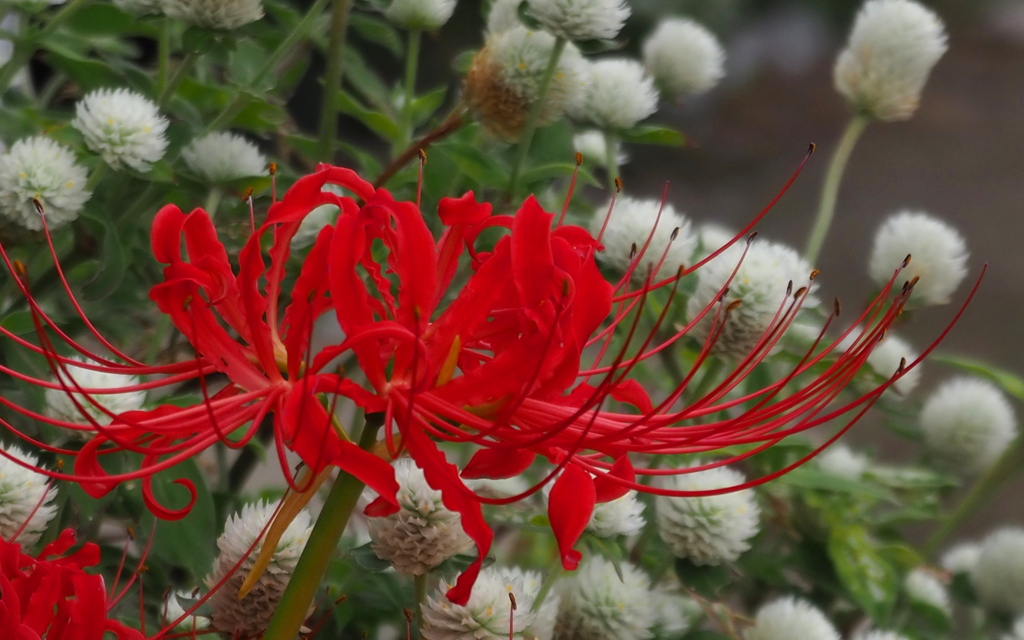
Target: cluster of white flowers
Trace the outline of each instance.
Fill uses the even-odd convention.
[[[880,286],[884,286],[891,278],[894,272],[904,261],[907,255],[911,256],[910,264],[901,272],[894,286],[902,288],[904,282],[919,278],[910,297],[910,303],[933,305],[948,303],[951,296],[967,274],[966,264],[968,255],[965,241],[955,228],[925,213],[904,211],[889,217],[881,226],[876,234],[869,264],[870,277]]]
[[[629,129],[653,114],[657,109],[659,95],[652,78],[648,76],[642,64],[635,60],[624,58],[606,58],[590,64],[584,98],[573,107],[571,116],[604,129]]]
[[[147,172],[152,164],[163,158],[168,142],[165,136],[168,120],[161,115],[157,105],[141,94],[125,89],[101,89],[87,94],[78,102],[72,126],[83,134],[86,145],[115,170],[127,165],[138,172]]]
[[[44,228],[33,200],[39,201],[45,213],[48,226],[52,229],[76,219],[91,195],[86,189],[87,181],[87,171],[77,163],[74,153],[66,147],[46,137],[36,136],[17,141],[7,152],[0,156],[0,216],[15,224],[33,231],[38,231]]]
[[[749,540],[758,532],[760,512],[752,490],[747,489],[712,496],[692,497],[657,496],[655,500],[656,521],[660,535],[675,556],[688,559],[698,565],[715,565],[733,561],[750,548]],[[738,486],[746,482],[742,473],[727,467],[719,467],[703,471],[677,475],[666,483],[666,488],[681,491],[706,491]]]
[[[420,633],[427,640],[504,640],[510,638],[551,640],[559,598],[548,596],[535,612],[534,604],[542,586],[540,575],[535,572],[525,572],[517,568],[500,568],[488,567],[481,571],[466,605],[458,605],[449,601],[444,594],[452,585],[443,580],[437,593],[427,599],[422,611],[424,623]],[[517,608],[512,618],[510,594],[515,598]]]
[[[594,165],[606,168],[607,162],[607,137],[603,132],[596,130],[587,130],[573,136],[573,148],[583,156],[585,165]],[[623,148],[621,142],[615,140],[613,152],[615,165],[620,167],[629,162],[629,155]]]
[[[902,338],[889,332],[874,348],[867,358],[867,365],[878,375],[885,378],[893,376],[904,361],[908,366],[918,357],[917,352]],[[912,393],[919,383],[921,375],[921,368],[919,364],[912,369],[906,370],[901,376],[890,388],[896,391],[898,395],[893,397],[904,397]],[[841,351],[847,350],[854,344],[858,337],[855,332],[849,335],[837,345],[837,349]]]
[[[422,470],[410,458],[401,458],[393,463],[399,490],[396,496],[400,508],[396,513],[382,517],[368,518],[368,527],[373,549],[378,556],[390,562],[398,572],[411,575],[423,575],[450,557],[467,549],[472,543],[461,527],[461,517],[442,505],[441,492],[428,485]]]
[[[91,426],[93,422],[103,425],[110,424],[113,419],[110,414],[116,415],[129,411],[139,410],[146,402],[146,392],[142,390],[122,392],[117,390],[139,384],[137,376],[116,374],[68,364],[62,371],[60,379],[65,383],[66,388],[47,389],[45,393],[46,411],[51,417],[69,422]],[[79,362],[86,362],[81,358],[74,358]],[[80,388],[85,392],[75,391]]]
[[[621,535],[630,536],[640,532],[646,522],[643,517],[644,505],[637,498],[637,491],[630,491],[621,497],[604,503],[597,503],[586,529],[590,533],[598,537],[605,538]]]
[[[945,586],[932,572],[920,568],[910,571],[905,577],[903,586],[909,600],[922,604],[942,612],[947,617],[951,616],[952,610],[949,594]]]
[[[620,562],[621,580],[615,566],[602,556],[590,556],[573,574],[558,584],[561,600],[555,629],[558,640],[644,640],[650,637],[650,630],[655,621],[655,609],[648,577],[637,567],[627,562]]]
[[[242,136],[227,132],[213,132],[193,140],[183,149],[182,156],[191,171],[213,184],[217,184],[254,176],[264,175],[267,171],[267,160],[255,145]]]
[[[725,54],[716,37],[704,27],[688,19],[672,18],[663,21],[643,44],[644,64],[662,91],[669,96],[679,97],[704,93],[714,87],[724,75]]]
[[[238,592],[261,551],[262,542],[256,545],[250,554],[249,549],[267,526],[276,509],[275,504],[261,502],[244,506],[240,513],[229,517],[223,533],[216,542],[220,551],[212,572],[206,581],[209,587],[219,585],[208,601],[212,607],[211,626],[219,632],[242,638],[258,638],[267,628],[312,530],[309,512],[301,511],[283,533],[267,568],[250,592],[244,598],[238,599]],[[224,581],[227,576],[244,556],[239,568]]]
[[[388,20],[406,29],[433,31],[438,29],[449,20],[456,6],[456,0],[392,0],[391,4],[385,9],[384,14]]]
[[[883,121],[895,121],[909,119],[917,109],[924,85],[931,70],[948,47],[943,23],[930,9],[909,0],[868,0],[857,16],[847,46],[838,57],[834,71],[836,89],[848,99],[854,108]]]
[[[920,424],[925,443],[930,453],[947,467],[966,475],[973,475],[984,471],[998,459],[1017,435],[1017,424],[1013,409],[1005,395],[995,386],[983,380],[970,378],[958,378],[949,381],[937,388],[925,401],[920,416]]]
[[[746,632],[745,640],[792,640],[798,638],[802,640],[840,640],[840,634],[821,611],[805,601],[789,597],[768,603],[757,612],[754,626]]]
[[[1016,615],[1024,613],[1024,529],[1014,528],[1006,528],[995,531],[982,541],[977,558],[969,573],[972,586],[981,604],[987,608],[999,612]]]
[[[624,273],[639,256],[632,275],[636,280],[643,280],[652,274],[657,280],[675,276],[679,267],[690,263],[697,243],[697,236],[691,231],[691,222],[669,203],[651,199],[642,200],[625,197],[618,197],[608,216],[609,205],[598,209],[591,221],[591,232],[596,238],[604,225],[604,233],[600,238],[605,250],[598,254],[598,260]],[[665,259],[657,273],[652,272],[664,255]],[[634,245],[637,252],[633,256]]]
[[[191,24],[209,29],[229,30],[238,28],[261,19],[264,15],[263,11],[262,0],[162,0],[162,10],[168,16],[180,19]]]
[[[546,31],[558,37],[573,41],[616,38],[631,12],[623,0],[527,0],[530,11]]]
[[[41,474],[17,463],[12,458],[36,467],[38,461],[36,456],[12,446],[6,449],[0,457],[0,538],[27,546],[34,544],[57,513],[57,507],[52,503],[58,493],[56,487],[50,487],[48,478]]]

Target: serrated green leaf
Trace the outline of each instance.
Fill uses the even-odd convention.
[[[731,582],[733,578],[732,573],[727,567],[721,565],[717,566],[699,566],[686,559],[676,559],[674,566],[675,573],[683,586],[695,592],[701,596],[712,600],[717,599],[719,591]]]
[[[370,543],[367,544],[354,548],[349,552],[354,562],[361,568],[374,573],[381,572],[391,568],[391,562],[381,559],[373,550]]]
[[[679,131],[654,125],[640,125],[631,129],[618,132],[619,139],[624,142],[679,147],[684,145],[686,141],[685,135]]]
[[[871,540],[868,531],[864,527],[852,525],[834,527],[829,535],[828,545],[828,553],[837,574],[852,600],[856,603],[877,622],[886,621],[895,604],[899,588],[899,579],[894,569],[878,552]]]
[[[1024,378],[1012,372],[996,367],[984,362],[968,358],[943,354],[933,354],[930,360],[952,366],[990,380],[1002,388],[1005,392],[1019,400],[1024,402]]]

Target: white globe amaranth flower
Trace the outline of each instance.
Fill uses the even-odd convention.
[[[653,601],[654,611],[654,622],[651,629],[658,638],[675,638],[683,636],[690,629],[693,620],[701,614],[702,610],[700,605],[690,598],[674,593],[653,589],[650,595]]]
[[[605,226],[605,219],[608,214],[608,206],[599,208],[591,220],[590,230],[594,237],[598,237],[604,225],[604,232],[600,239],[605,249],[596,255],[600,261],[621,272],[627,271],[632,263],[639,257],[632,274],[633,278],[641,281],[653,274],[657,280],[675,276],[680,266],[689,265],[697,244],[697,235],[693,233],[690,221],[669,203],[653,199],[635,199],[627,197],[617,197]],[[657,273],[652,272],[664,255],[665,259]],[[632,256],[634,244],[636,248],[636,257]]]
[[[558,597],[548,596],[535,612],[532,607],[540,592],[542,581],[540,574],[515,568],[499,568],[489,567],[482,570],[466,605],[458,605],[450,602],[443,594],[452,586],[443,579],[437,594],[428,598],[422,610],[423,624],[420,635],[427,640],[504,640],[510,637],[510,594],[514,595],[518,607],[513,616],[514,624],[511,637],[524,639],[551,640],[558,603]]]
[[[980,555],[981,549],[980,545],[975,543],[961,543],[953,547],[943,554],[939,562],[940,566],[954,574],[969,574],[977,562]]]
[[[939,581],[937,577],[927,570],[918,568],[909,572],[904,579],[903,587],[910,601],[923,604],[943,612],[947,617],[951,616],[952,611],[949,593],[943,583]]]
[[[578,41],[600,39],[613,39],[618,35],[630,14],[630,10],[623,0],[527,0],[530,11],[546,31],[556,36],[572,41]]]
[[[696,565],[717,565],[733,561],[750,548],[750,539],[758,533],[760,512],[753,490],[746,489],[712,496],[690,497],[656,496],[655,500],[656,522],[660,536],[676,557],[688,559]],[[742,473],[726,466],[677,475],[665,482],[665,488],[680,491],[704,491],[742,485],[746,480]]]
[[[698,284],[687,305],[688,318],[693,319],[706,308],[710,308],[691,334],[699,340],[705,340],[717,323],[722,329],[712,348],[713,354],[740,360],[750,353],[769,329],[783,307],[788,307],[793,299],[790,294],[809,284],[812,268],[795,250],[778,243],[756,240],[751,243],[737,242],[696,271],[698,278]],[[715,307],[722,289],[728,281],[728,293],[723,297],[721,312]],[[817,300],[808,294],[803,301],[803,307],[816,306]]]
[[[66,388],[46,389],[44,396],[47,414],[56,419],[88,426],[80,435],[91,435],[93,424],[107,425],[111,423],[114,415],[141,409],[146,400],[146,390],[122,390],[140,384],[139,377],[131,375],[123,375],[67,364],[62,371],[60,377]],[[75,357],[76,362],[87,362],[83,359]]]
[[[456,0],[393,0],[384,11],[384,16],[391,22],[406,29],[432,31],[437,30],[447,22],[451,17],[456,5]]]
[[[642,64],[635,60],[624,58],[606,58],[590,64],[584,97],[572,106],[571,113],[575,119],[591,123],[602,129],[630,129],[657,111],[659,95],[653,80],[646,72]]]
[[[138,15],[148,15],[161,13],[163,0],[113,0],[113,4],[124,11]]]
[[[86,189],[87,181],[87,172],[78,162],[70,149],[46,137],[36,136],[17,141],[0,159],[0,217],[33,231],[41,231],[43,224],[32,200],[37,200],[42,204],[48,226],[53,229],[76,219],[91,195]]]
[[[869,466],[869,458],[862,453],[854,451],[842,443],[832,444],[814,459],[821,470],[835,476],[856,481],[861,478]]]
[[[598,130],[588,130],[573,136],[573,148],[584,157],[584,165],[607,167],[607,139],[604,133]],[[628,163],[629,156],[620,142],[616,140],[613,146],[614,160],[615,164],[620,167]]]
[[[935,390],[924,403],[919,420],[925,444],[931,454],[946,467],[967,475],[974,475],[982,472],[996,462],[1017,435],[1017,421],[1011,405],[1003,392],[989,382],[975,378],[964,377],[948,381]]]
[[[853,640],[910,640],[907,637],[896,632],[883,630],[873,630],[866,633],[856,635]]]
[[[676,97],[701,94],[713,88],[725,74],[725,53],[717,38],[703,26],[689,19],[670,18],[661,22],[655,30],[643,43],[644,64],[664,94]]]
[[[893,376],[904,362],[908,365],[917,359],[918,355],[916,350],[904,339],[890,332],[874,347],[867,359],[866,365],[878,376],[885,378]],[[910,394],[918,386],[921,376],[921,366],[917,365],[913,369],[907,370],[902,375],[890,388],[899,395],[894,397],[904,397]],[[850,348],[858,337],[856,332],[853,332],[837,344],[837,351],[844,351]]]
[[[246,504],[240,513],[230,516],[217,543],[220,551],[211,574],[206,580],[207,586],[218,585],[239,561],[245,557],[238,569],[215,591],[208,601],[212,609],[211,626],[218,631],[240,639],[259,638],[267,628],[312,530],[309,513],[303,509],[285,530],[265,571],[250,592],[242,599],[238,598],[239,590],[261,551],[263,542],[256,545],[250,554],[249,549],[264,530],[277,509],[275,504],[262,502]]]
[[[162,613],[163,625],[169,624],[185,616],[186,608],[179,602],[179,598],[188,601],[198,599],[199,595],[180,590],[169,593],[165,602],[165,609]],[[174,631],[182,632],[201,631],[209,628],[211,623],[209,618],[205,616],[190,615],[183,618],[178,624],[173,627]]]
[[[1024,613],[1024,529],[1016,528],[1006,528],[995,531],[982,541],[979,555],[969,574],[970,580],[979,601],[986,608],[999,612],[1014,615]]]
[[[555,38],[548,33],[531,31],[521,25],[510,29],[489,34],[484,47],[476,55],[465,79],[464,91],[466,102],[489,131],[506,140],[517,140],[521,134],[531,107],[538,99],[541,82],[555,44]],[[570,44],[562,52],[539,111],[538,126],[547,125],[563,117],[567,108],[580,102],[589,77],[587,64],[577,48]]]
[[[256,145],[242,136],[220,130],[195,139],[182,151],[182,156],[191,171],[213,184],[222,183],[249,177],[265,175],[267,171],[267,161]]]
[[[38,460],[34,454],[23,451],[14,446],[5,449],[5,454],[0,456],[0,537],[9,542],[16,542],[28,547],[37,542],[49,523],[57,515],[57,507],[53,503],[58,490],[51,486],[48,478],[42,474],[27,468],[10,459],[14,458],[32,466],[37,466]]]
[[[76,115],[71,124],[76,129],[81,132],[89,149],[98,154],[110,167],[117,169],[127,166],[139,172],[145,172],[164,156],[168,143],[165,134],[169,121],[160,114],[159,107],[143,95],[126,89],[100,89],[86,94],[76,105]]]
[[[725,227],[712,223],[706,223],[699,226],[698,231],[698,248],[694,258],[701,260],[720,248],[724,246],[736,236],[736,232]],[[742,239],[738,241],[742,243]]]
[[[922,91],[931,70],[947,49],[947,39],[943,23],[934,12],[918,3],[908,0],[868,0],[861,9],[856,19],[846,47],[839,55],[834,70],[835,87],[856,109],[884,121],[908,120],[917,109]]]
[[[519,6],[523,0],[495,0],[492,4],[489,11],[487,19],[487,34],[491,34],[503,32],[522,25],[519,15]]]
[[[462,529],[460,516],[443,505],[440,491],[429,486],[421,469],[409,458],[401,458],[393,463],[399,490],[396,496],[399,506],[398,512],[384,517],[370,517],[367,522],[372,547],[377,556],[390,562],[399,573],[418,576],[423,575],[449,558],[467,549],[473,543]]]
[[[1015,622],[1010,633],[1003,636],[1001,640],[1024,640],[1024,617],[1020,617]]]
[[[628,562],[620,562],[621,579],[610,561],[598,555],[592,555],[574,572],[560,582],[558,586],[561,602],[555,627],[555,637],[561,640],[645,640],[653,635],[652,628],[655,622],[655,608],[651,595],[649,578],[636,566]]]
[[[261,0],[162,0],[162,10],[169,17],[180,19],[196,26],[212,29],[225,30],[232,30],[261,19],[264,14]]]
[[[901,288],[904,282],[919,278],[910,297],[910,304],[934,305],[947,303],[966,275],[968,253],[964,239],[954,227],[926,213],[903,211],[889,217],[881,226],[876,234],[869,264],[870,277],[880,286],[887,284],[894,272],[904,261],[907,255],[911,255],[910,263],[901,272],[894,286]]]
[[[643,528],[645,521],[643,517],[644,504],[637,500],[637,491],[630,491],[621,497],[607,502],[596,504],[590,520],[585,530],[601,539],[621,535],[630,536],[636,534]]]
[[[791,597],[787,597],[772,602],[762,607],[756,614],[754,626],[746,631],[745,640],[840,640],[840,634],[820,610],[805,601]]]

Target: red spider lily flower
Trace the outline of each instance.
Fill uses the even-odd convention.
[[[143,640],[143,634],[108,618],[109,600],[102,576],[89,574],[84,569],[97,565],[100,558],[99,546],[89,543],[70,555],[65,555],[75,543],[74,532],[66,529],[56,541],[44,548],[37,558],[22,552],[20,545],[0,539],[0,628],[4,633],[3,637],[13,640],[103,640],[112,636],[118,640]]]

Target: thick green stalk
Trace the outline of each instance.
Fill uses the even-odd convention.
[[[426,601],[428,582],[428,574],[426,573],[414,577],[414,587],[415,607],[413,613],[413,619],[414,629],[418,632],[422,627],[423,616],[422,611],[424,605]]]
[[[39,41],[43,39],[54,31],[63,23],[89,4],[93,0],[73,0],[56,14],[36,36],[19,40],[9,60],[0,69],[0,94],[5,92],[16,75],[28,62],[31,58]]]
[[[613,132],[609,130],[604,132],[606,148],[606,170],[609,190],[613,192],[616,190],[616,181],[619,176],[619,172],[617,164],[617,156],[616,152],[617,138]]]
[[[860,136],[870,121],[870,117],[864,114],[856,114],[848,124],[831,158],[822,190],[817,217],[805,250],[805,259],[813,265],[817,261],[826,238],[834,215],[840,184],[849,158]]]
[[[320,160],[324,162],[332,162],[335,154],[339,109],[338,97],[342,84],[344,50],[346,45],[349,16],[352,0],[334,0],[333,4],[325,73],[324,78],[320,130]]]
[[[557,69],[558,62],[567,44],[564,38],[559,37],[556,41],[539,86],[536,97],[529,110],[519,146],[519,151],[511,175],[507,195],[508,199],[514,198],[522,171],[526,163],[532,141],[537,127],[548,89]]]
[[[210,190],[204,208],[211,219],[215,216],[217,210],[224,196],[224,190],[218,186],[213,186]]]
[[[404,86],[404,96],[401,113],[401,138],[395,146],[396,155],[407,146],[412,138],[413,126],[413,103],[415,95],[415,87],[421,41],[421,30],[412,30],[409,34],[409,39],[407,44]]]
[[[333,556],[340,538],[345,529],[364,487],[364,483],[350,474],[341,472],[331,489],[300,558],[265,634],[262,640],[295,640],[306,617],[309,609]],[[358,444],[365,451],[375,444],[380,421],[371,421],[369,415]]]

